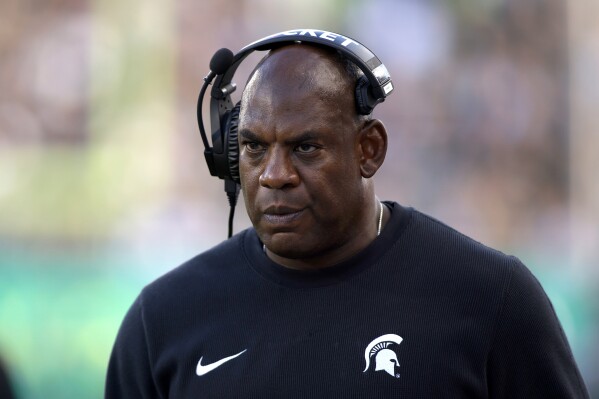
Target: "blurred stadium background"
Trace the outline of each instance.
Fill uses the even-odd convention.
[[[145,283],[225,238],[228,210],[221,183],[207,174],[195,118],[195,100],[212,53],[220,47],[238,48],[267,34],[298,27],[318,27],[352,36],[368,46],[384,61],[394,80],[397,91],[375,111],[392,134],[387,162],[376,178],[380,196],[421,209],[489,245],[518,256],[537,274],[552,300],[593,397],[599,399],[599,152],[599,2],[592,0],[457,0],[445,2],[430,0],[290,0],[277,2],[269,0],[126,0],[3,0],[0,4],[0,355],[7,365],[19,398],[101,398],[106,365],[114,337],[126,309]],[[236,232],[249,225],[242,206],[237,213]],[[240,76],[254,66],[249,60]]]

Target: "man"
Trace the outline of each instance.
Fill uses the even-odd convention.
[[[588,398],[568,344],[554,312],[539,283],[518,260],[488,248],[417,211],[377,199],[371,178],[383,163],[387,147],[387,133],[381,121],[357,114],[354,95],[356,80],[334,50],[305,44],[288,44],[270,52],[255,70],[243,93],[239,121],[239,167],[246,208],[254,226],[193,259],[147,286],[132,306],[121,327],[109,365],[106,398],[524,398]]]

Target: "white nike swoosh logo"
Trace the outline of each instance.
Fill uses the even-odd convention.
[[[199,376],[205,375],[207,373],[217,368],[228,361],[233,359],[239,356],[244,353],[247,349],[245,349],[239,353],[222,359],[216,362],[206,365],[202,365],[201,362],[203,358],[203,355],[198,362],[196,369],[196,374]]]

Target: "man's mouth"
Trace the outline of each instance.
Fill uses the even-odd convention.
[[[269,206],[263,213],[263,218],[267,223],[275,225],[284,225],[292,223],[300,217],[304,211],[304,209],[285,206]]]

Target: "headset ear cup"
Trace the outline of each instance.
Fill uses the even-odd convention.
[[[366,76],[361,76],[357,81],[355,93],[356,101],[357,112],[362,115],[369,115],[372,111],[374,107],[371,103],[369,90],[370,86],[370,83]]]
[[[229,168],[229,173],[233,181],[240,184],[239,167],[239,155],[238,132],[239,117],[241,102],[239,101],[230,112],[228,126],[226,134],[227,138],[227,153]]]

